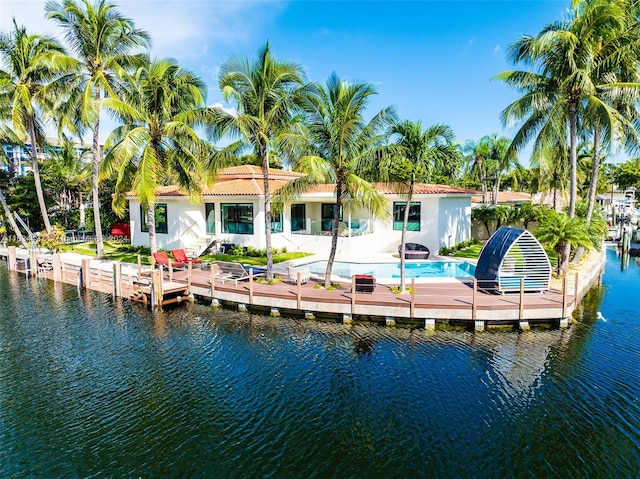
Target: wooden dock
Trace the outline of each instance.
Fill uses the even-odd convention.
[[[342,283],[340,289],[327,291],[316,287],[319,282],[312,279],[305,284],[288,281],[271,284],[258,283],[252,275],[245,281],[223,283],[208,266],[166,272],[145,267],[109,261],[101,261],[68,253],[35,256],[35,261],[26,262],[24,256],[31,253],[9,248],[5,255],[8,259],[11,270],[45,278],[134,300],[155,308],[174,303],[193,296],[218,304],[228,305],[244,310],[253,310],[272,315],[297,315],[309,318],[324,317],[345,322],[364,321],[390,325],[403,324],[433,329],[439,324],[460,325],[478,330],[497,325],[526,329],[538,323],[566,326],[576,304],[576,298],[594,278],[565,278],[561,287],[542,293],[491,294],[478,290],[472,279],[447,279],[426,283],[410,283],[414,294],[399,295],[392,292],[391,285],[377,284],[373,293],[356,292],[355,281]],[[31,268],[31,264],[46,265]]]

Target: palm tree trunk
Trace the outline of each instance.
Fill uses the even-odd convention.
[[[149,238],[150,250],[152,254],[158,252],[156,236],[155,213],[155,203],[149,205],[147,212],[147,223]]]
[[[589,228],[595,205],[595,201],[600,163],[600,148],[601,144],[599,123],[597,120],[594,127],[593,140],[593,153],[591,177],[588,193],[588,201],[585,222]],[[585,249],[582,246],[578,248],[574,257],[574,263],[578,263],[584,253]]]
[[[100,109],[98,106],[96,114],[96,119],[93,130],[93,142],[92,147],[93,151],[92,168],[92,192],[93,202],[94,224],[96,238],[97,252],[97,259],[104,259],[104,246],[100,213],[99,184],[99,170],[101,158],[101,154],[99,141],[100,113]],[[95,100],[98,104],[101,97],[101,90],[97,85],[95,88]],[[153,208],[151,211],[154,212]]]
[[[407,198],[407,202],[404,214],[402,231],[401,234],[400,266],[400,277],[401,281],[400,286],[400,293],[404,293],[406,288],[405,267],[406,260],[405,259],[405,255],[406,233],[407,229],[411,203],[414,186],[413,180],[410,184]]]
[[[332,238],[330,254],[327,263],[327,268],[325,274],[325,282],[324,284],[325,288],[330,287],[331,283],[332,268],[337,249],[338,235],[338,227],[340,219],[340,214],[342,203],[342,194],[343,182],[342,173],[338,171],[338,177],[336,183],[336,209],[334,213],[334,217],[332,223]]]
[[[589,226],[595,205],[595,200],[598,181],[600,162],[601,158],[600,157],[601,136],[600,132],[599,123],[598,121],[594,127],[593,143],[594,141],[593,150],[593,156],[591,178],[588,193],[588,201],[586,215],[586,222]]]
[[[33,172],[37,197],[43,220],[47,233],[51,232],[51,226],[48,215],[43,192],[39,170],[35,126],[33,115],[29,115],[28,121],[31,146],[31,155]]]
[[[28,247],[27,243],[24,237],[18,227],[12,215],[5,198],[0,188],[0,203],[1,203],[7,219],[11,227],[14,231],[18,240],[26,250]]]
[[[269,184],[269,153],[267,141],[263,144],[264,140],[260,139],[259,142],[262,161],[264,191],[265,211],[265,240],[267,264],[266,275],[267,280],[273,279],[273,265],[272,242],[271,215],[271,198]]]
[[[568,105],[569,115],[570,152],[570,178],[569,217],[572,218],[575,216],[575,212],[577,195],[577,106],[576,102],[572,101]]]

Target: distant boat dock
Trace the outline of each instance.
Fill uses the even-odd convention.
[[[389,285],[378,284],[373,293],[356,291],[355,281],[343,283],[341,288],[336,290],[317,289],[314,278],[303,284],[293,279],[272,284],[259,283],[251,273],[246,280],[236,282],[223,280],[215,275],[211,265],[167,272],[145,266],[91,258],[73,253],[45,254],[10,247],[0,249],[0,257],[7,258],[10,270],[35,278],[44,278],[137,301],[157,308],[193,297],[212,303],[265,314],[324,319],[346,323],[361,322],[435,329],[437,325],[460,326],[470,329],[481,330],[495,326],[510,327],[525,330],[538,324],[566,327],[579,299],[598,281],[604,265],[604,254],[599,258],[597,264],[588,271],[563,278],[559,286],[543,293],[527,293],[491,294],[478,289],[473,278],[445,279],[427,283],[407,283],[412,289],[412,294],[396,295]]]

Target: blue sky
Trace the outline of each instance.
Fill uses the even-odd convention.
[[[511,136],[514,130],[503,129],[499,119],[500,113],[518,94],[490,77],[510,67],[505,54],[509,44],[522,34],[536,34],[545,24],[564,18],[570,0],[434,1],[293,1],[121,0],[114,2],[122,12],[151,34],[153,42],[152,54],[157,57],[174,57],[183,66],[199,74],[209,85],[208,103],[222,103],[217,83],[219,65],[234,54],[252,57],[268,39],[276,57],[301,63],[310,80],[324,82],[333,70],[342,78],[362,80],[374,84],[378,91],[368,111],[372,115],[384,106],[395,105],[401,119],[421,120],[425,126],[437,123],[449,123],[461,143],[493,133]],[[10,28],[12,17],[32,31],[61,36],[53,23],[44,19],[44,0],[0,0],[0,27],[4,32]]]

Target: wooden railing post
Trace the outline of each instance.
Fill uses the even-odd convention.
[[[117,262],[113,264],[113,296],[118,297],[122,296],[122,272],[121,263]]]
[[[411,297],[410,312],[410,316],[412,320],[415,316],[415,279],[413,276],[411,279]]]
[[[7,248],[8,256],[8,265],[9,271],[16,271],[17,267],[17,250],[15,246],[10,246]]]
[[[567,280],[568,276],[567,276],[566,272],[563,273],[562,286],[562,318],[566,318],[567,304],[567,285],[568,281]]]
[[[32,277],[35,277],[36,275],[38,265],[37,261],[36,250],[32,248],[29,252],[29,263],[30,267],[26,274]]]
[[[574,304],[578,304],[577,303],[579,292],[578,285],[579,287],[579,274],[577,271],[575,274],[574,293]]]
[[[58,282],[62,281],[62,268],[61,257],[59,253],[54,253],[52,256],[53,278],[54,282]]]
[[[192,262],[188,262],[188,275],[187,280],[188,294],[191,294],[192,274]]]
[[[477,296],[477,280],[475,277],[473,280],[472,301],[472,319],[474,322],[477,318],[477,302],[476,304]]]
[[[352,275],[351,296],[351,315],[355,314],[356,296],[356,279],[355,275]]]
[[[81,264],[82,284],[81,285],[82,289],[87,289],[90,285],[90,259],[86,258],[83,258],[81,262]]]
[[[249,304],[252,305],[253,303],[253,295],[254,283],[253,272],[253,268],[249,268]]]
[[[524,277],[520,277],[520,288],[519,309],[519,320],[522,320],[524,315]]]
[[[297,309],[301,311],[301,295],[302,297],[301,290],[301,273],[299,270],[297,273]]]
[[[212,301],[215,301],[215,265],[211,263],[210,270],[210,279],[211,297]]]
[[[152,273],[152,306],[153,308],[162,306],[163,296],[163,277],[162,270],[154,270]]]

